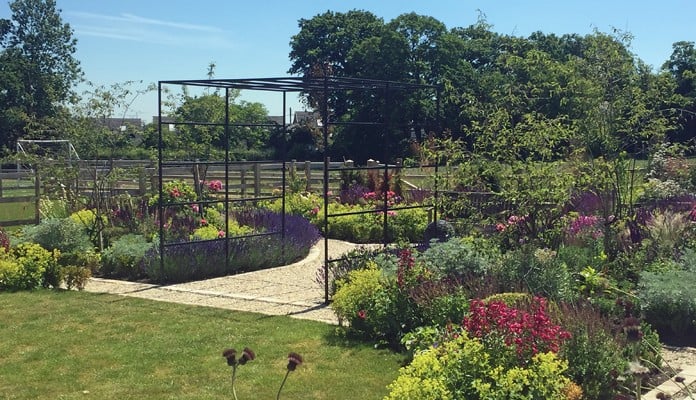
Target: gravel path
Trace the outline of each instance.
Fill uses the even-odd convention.
[[[291,265],[258,271],[200,281],[169,285],[159,285],[94,278],[86,285],[85,290],[90,292],[105,293],[162,301],[253,312],[269,315],[289,315],[297,318],[314,320],[334,324],[338,322],[332,310],[324,302],[324,287],[316,282],[316,275],[324,260],[324,241],[320,240],[310,251],[306,258]],[[329,258],[334,259],[359,246],[355,244],[336,240],[328,240]]]

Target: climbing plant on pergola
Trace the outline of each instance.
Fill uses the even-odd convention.
[[[230,151],[229,146],[231,129],[237,127],[266,126],[273,129],[281,129],[284,138],[288,127],[287,123],[286,106],[288,93],[302,93],[313,98],[321,120],[323,159],[324,232],[328,232],[329,220],[333,216],[328,213],[330,160],[328,154],[330,126],[359,126],[377,128],[381,133],[381,137],[376,137],[377,148],[381,147],[385,182],[388,178],[388,133],[394,129],[401,129],[405,135],[413,135],[414,126],[427,127],[432,131],[440,131],[440,91],[438,86],[369,79],[334,77],[296,77],[237,79],[176,80],[160,81],[158,85],[158,133],[159,197],[158,212],[160,224],[160,257],[163,269],[164,251],[167,244],[163,238],[164,230],[163,211],[165,206],[162,202],[163,194],[162,172],[167,163],[163,156],[164,141],[163,126],[173,123],[163,113],[163,100],[166,88],[172,86],[206,88],[219,92],[224,90],[225,106],[225,121],[176,121],[175,124],[217,126],[223,128],[226,144],[224,161],[227,178],[230,161]],[[282,95],[283,112],[281,125],[274,123],[261,124],[230,121],[230,98],[233,90],[273,92]],[[333,115],[330,102],[336,93],[349,94],[361,93],[379,99],[384,110],[375,110],[372,120],[345,120],[344,115]],[[415,121],[411,118],[407,121],[394,121],[390,116],[398,98],[395,94],[425,92],[435,105],[435,116],[430,117],[430,121]],[[325,299],[328,303],[329,263],[336,260],[329,260],[328,240],[324,234],[324,253]],[[285,198],[285,158],[283,154],[282,198]],[[385,198],[384,210],[384,233],[387,226],[387,207]],[[224,200],[225,210],[229,210],[230,199],[227,195]],[[285,219],[285,204],[283,199],[283,222]],[[261,198],[249,198],[244,201],[257,201]],[[434,194],[437,203],[437,187]],[[280,234],[284,234],[284,223]],[[225,262],[229,262],[229,253]]]

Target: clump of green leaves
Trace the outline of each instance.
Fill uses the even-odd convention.
[[[564,374],[568,364],[551,352],[535,354],[525,365],[502,367],[498,359],[489,350],[481,339],[471,337],[463,330],[455,337],[417,354],[409,365],[401,369],[399,377],[389,386],[390,392],[386,399],[496,399],[563,399],[564,390],[573,383]]]
[[[61,277],[59,273],[58,258],[60,253],[56,251],[51,252],[34,243],[21,243],[7,251],[3,248],[0,248],[0,289],[5,290],[23,290],[34,289],[43,285],[57,287],[61,281]]]
[[[656,328],[663,336],[675,336],[679,338],[693,338],[696,333],[696,275],[694,270],[678,270],[680,271],[657,272],[644,272],[641,276],[638,293],[642,310],[645,316],[646,321]]]
[[[102,264],[101,273],[107,276],[128,278],[129,279],[138,279],[144,275],[143,261],[147,252],[152,248],[153,244],[149,242],[141,235],[128,234],[121,237],[113,242],[113,244],[102,253]]]
[[[26,242],[32,242],[40,245],[45,249],[51,250],[55,249],[59,250],[61,256],[60,261],[61,265],[78,265],[81,254],[91,251],[93,247],[86,232],[80,224],[69,218],[61,219],[49,219],[42,221],[39,225],[25,227],[22,231],[20,240]]]

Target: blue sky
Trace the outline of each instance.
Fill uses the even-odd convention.
[[[129,80],[143,81],[142,88],[161,80],[188,79],[204,79],[209,62],[216,62],[216,78],[241,78],[286,76],[290,63],[288,58],[290,37],[298,32],[298,19],[312,17],[328,10],[344,12],[353,9],[368,10],[387,21],[403,13],[413,12],[434,17],[450,28],[468,26],[476,22],[479,9],[498,33],[526,36],[535,31],[559,34],[570,33],[587,34],[595,30],[610,32],[613,27],[633,33],[632,51],[645,62],[657,68],[670,57],[673,43],[681,40],[696,41],[696,31],[693,20],[696,10],[696,1],[692,0],[587,0],[583,1],[543,0],[512,1],[492,0],[484,1],[456,0],[438,1],[380,0],[376,1],[298,0],[287,1],[189,0],[57,0],[64,21],[71,25],[78,40],[77,56],[87,79],[101,86]],[[128,115],[148,120],[157,113],[157,95],[152,93],[136,99]],[[244,93],[243,99],[264,103],[272,116],[282,114],[282,98],[276,94]],[[0,18],[10,18],[9,6],[7,2],[0,4]],[[287,104],[295,110],[302,109],[301,105],[293,97]]]

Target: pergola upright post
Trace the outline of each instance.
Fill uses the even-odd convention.
[[[324,202],[324,219],[323,223],[324,231],[324,278],[325,304],[329,304],[329,270],[328,235],[328,203],[329,181],[329,174],[330,162],[327,151],[328,145],[328,128],[329,124],[328,99],[328,77],[324,76],[323,80],[322,105],[321,114],[323,141],[323,159],[324,163],[323,174],[323,196]]]

